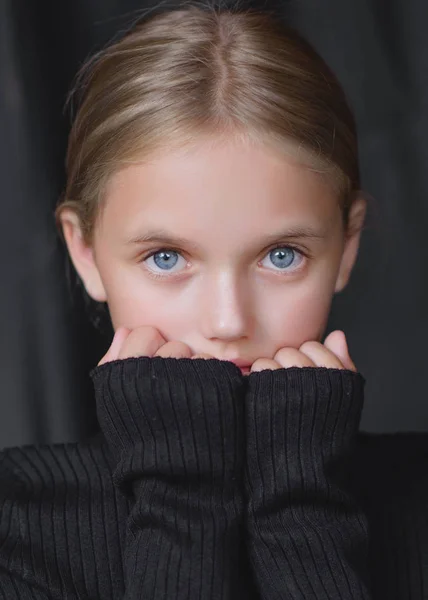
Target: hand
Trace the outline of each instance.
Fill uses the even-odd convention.
[[[167,342],[155,327],[148,326],[144,326],[131,330],[125,327],[119,327],[116,331],[110,348],[98,364],[98,366],[111,361],[125,358],[145,356],[149,357],[158,356],[166,358],[202,358],[206,359],[213,358],[210,354],[202,354],[192,355],[191,348],[184,343],[177,341],[173,341]]]
[[[250,372],[256,372],[268,369],[273,370],[281,368],[288,368],[293,366],[302,367],[308,366],[313,367],[324,367],[353,370],[357,370],[349,355],[345,335],[342,331],[334,331],[328,336],[323,344],[313,341],[305,342],[298,350],[290,347],[284,347],[277,352],[273,359],[263,358],[257,359],[253,364]],[[155,356],[179,358],[201,358],[208,359],[213,357],[208,354],[202,354],[192,355],[191,348],[182,342],[176,341],[167,342],[156,328],[148,326],[144,326],[132,330],[122,327],[118,328],[108,351],[100,361],[98,366],[110,361],[132,357],[146,356],[151,357]]]
[[[342,331],[336,330],[329,334],[323,344],[315,341],[308,341],[301,345],[299,349],[287,347],[278,350],[273,359],[261,358],[256,360],[252,366],[250,372],[257,372],[268,369],[273,370],[295,366],[298,367],[322,367],[344,369],[355,371],[357,370],[353,362],[350,358],[345,335]]]
[[[176,341],[167,342],[156,328],[148,326],[143,326],[132,330],[124,327],[119,327],[116,331],[110,348],[98,364],[98,366],[111,361],[121,359],[144,356],[151,357],[155,356],[181,358],[191,358],[192,354],[191,350],[186,344]]]

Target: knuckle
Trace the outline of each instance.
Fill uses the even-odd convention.
[[[151,326],[144,326],[133,330],[138,338],[145,341],[147,343],[152,342],[152,341],[157,343],[161,342],[165,343],[165,341],[157,329]]]
[[[191,351],[187,344],[179,341],[166,342],[167,343],[161,347],[158,353],[161,354],[161,353],[171,357],[175,357],[179,358],[184,357],[190,357]]]
[[[302,352],[308,351],[315,350],[322,346],[319,342],[313,341],[306,341],[299,347],[299,351]]]
[[[174,345],[174,350],[181,354],[190,354],[191,351],[190,350],[189,346],[183,342],[178,341],[173,343]]]
[[[131,331],[121,351],[121,358],[125,358],[133,356],[152,356],[165,342],[165,341],[157,330],[152,327],[140,327]]]
[[[274,370],[282,367],[279,365],[275,360],[264,358],[260,358],[255,361],[252,366],[251,371],[272,370]]]
[[[282,348],[275,355],[274,359],[281,364],[285,368],[287,367],[298,366],[296,367],[303,366],[308,362],[300,352],[295,349],[289,348]]]
[[[285,347],[280,349],[275,353],[274,360],[282,359],[286,359],[295,354],[291,348]]]
[[[266,362],[266,359],[260,358],[255,361],[254,362],[252,366],[253,368],[258,367],[262,365]]]

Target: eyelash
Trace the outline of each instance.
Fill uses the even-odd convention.
[[[280,248],[288,248],[299,254],[304,258],[309,259],[311,258],[309,252],[291,244],[287,243],[288,244],[277,244],[266,250],[263,256],[264,257],[274,250]],[[174,252],[183,257],[183,253],[178,249],[173,247],[163,246],[149,252],[140,259],[138,263],[144,264],[146,260],[147,260],[156,254],[162,251],[167,251]],[[145,266],[145,268],[150,277],[156,280],[172,279],[180,274],[162,275],[151,270]],[[287,273],[278,271],[276,273],[280,276],[287,276]],[[299,267],[292,272],[294,273],[299,271],[301,267]]]

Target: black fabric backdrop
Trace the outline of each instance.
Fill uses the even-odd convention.
[[[136,18],[137,12],[148,6],[134,0],[0,0],[0,265],[0,446],[75,440],[89,433],[96,426],[89,372],[105,351],[109,338],[98,334],[89,321],[78,289],[67,284],[65,253],[54,227],[53,210],[64,183],[63,161],[71,114],[63,112],[66,96],[80,63]],[[369,431],[428,430],[427,358],[428,320],[428,241],[428,201],[426,197],[428,178],[428,78],[428,2],[420,0],[282,0],[284,15],[314,44],[340,78],[355,110],[360,134],[360,153],[364,189],[371,196],[369,217],[363,237],[359,262],[347,291],[335,298],[330,326],[346,330],[355,361],[367,379],[365,408],[361,428]]]

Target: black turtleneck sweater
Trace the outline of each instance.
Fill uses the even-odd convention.
[[[223,360],[143,358],[113,361],[91,371],[101,432],[86,442],[49,446],[30,446],[8,449],[0,453],[0,599],[75,600],[195,600],[281,599],[298,600],[361,600],[365,599],[418,600],[428,597],[426,561],[428,554],[428,479],[420,468],[428,452],[425,435],[357,435],[363,401],[363,377],[355,372],[320,368],[294,368],[260,372],[243,377],[236,366]]]

